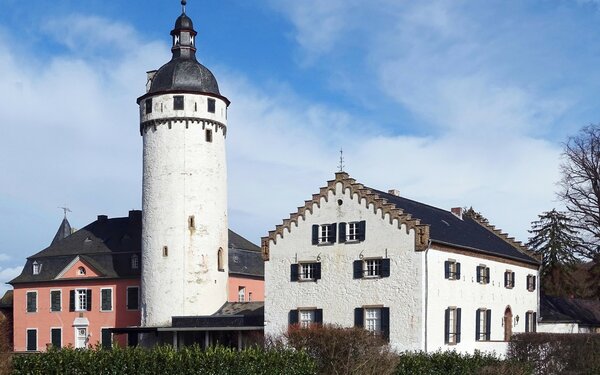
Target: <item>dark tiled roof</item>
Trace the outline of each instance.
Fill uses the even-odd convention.
[[[65,217],[61,223],[51,243],[51,245],[54,245],[59,241],[67,237],[71,234],[72,230],[72,229],[66,217]]]
[[[489,230],[472,218],[466,215],[461,219],[449,211],[438,208],[402,197],[371,189],[380,196],[420,221],[430,226],[430,239],[434,242],[462,247],[535,264],[540,264],[537,260],[522,252]]]
[[[141,255],[141,211],[130,211],[129,217],[107,219],[105,215],[60,241],[55,242],[45,249],[29,257],[20,275],[8,283],[13,284],[54,280],[59,274],[66,267],[78,256],[99,272],[104,277],[109,278],[132,277],[140,277],[141,269],[131,269],[131,256],[134,254]],[[229,229],[229,254],[230,272],[245,275],[264,277],[264,266],[258,247]],[[33,261],[42,265],[38,275],[33,275]]]
[[[172,317],[172,328],[197,328],[208,327],[215,328],[238,327],[262,327],[264,324],[264,302],[226,302],[219,310],[212,315],[208,316],[176,316]]]
[[[6,291],[2,298],[0,300],[0,309],[3,308],[12,308],[13,304],[13,290],[9,290],[7,291]]]
[[[596,300],[555,297],[547,296],[541,293],[540,310],[542,323],[575,322],[586,325],[600,326],[600,301]]]

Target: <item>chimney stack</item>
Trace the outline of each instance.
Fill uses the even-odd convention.
[[[463,208],[461,207],[453,207],[455,208],[451,208],[451,212],[460,219],[462,220],[463,218]]]
[[[396,189],[390,189],[389,191],[388,189],[388,194],[400,197],[400,191]]]

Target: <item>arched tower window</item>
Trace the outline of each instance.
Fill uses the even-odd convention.
[[[224,268],[223,253],[223,249],[221,248],[219,248],[218,253],[218,271],[220,272],[224,272]]]

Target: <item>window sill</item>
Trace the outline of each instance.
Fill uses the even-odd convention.
[[[363,279],[380,279],[383,277],[380,275],[365,275],[364,274]]]
[[[315,282],[318,280],[314,278],[309,278],[311,279],[298,279],[298,282]]]
[[[100,310],[101,313],[106,313],[115,312],[113,310]]]
[[[336,242],[322,242],[320,243],[319,243],[315,246],[330,246],[334,244]]]

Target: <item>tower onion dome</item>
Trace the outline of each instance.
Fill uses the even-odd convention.
[[[216,79],[210,70],[198,62],[196,58],[195,38],[197,34],[193,27],[193,22],[185,13],[185,0],[182,1],[183,9],[182,13],[176,20],[174,29],[171,32],[173,40],[172,53],[172,59],[160,68],[153,77],[150,89],[146,95],[162,92],[177,91],[190,91],[221,96]]]

